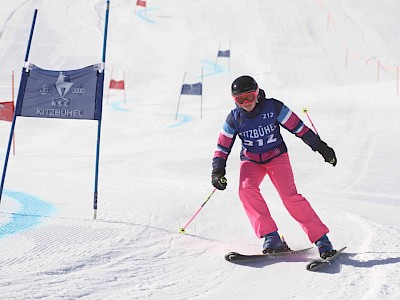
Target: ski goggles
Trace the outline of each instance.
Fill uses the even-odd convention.
[[[234,100],[238,105],[242,105],[246,102],[252,103],[253,102],[256,100],[259,92],[259,91],[258,87],[256,91],[254,91],[248,92],[233,96]]]

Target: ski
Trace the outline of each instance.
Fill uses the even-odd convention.
[[[330,265],[332,261],[339,257],[342,252],[346,249],[346,247],[342,247],[344,248],[339,249],[334,255],[325,259],[315,259],[311,261],[311,262],[307,264],[306,269],[309,271],[316,271],[320,268],[327,265]]]
[[[232,263],[241,263],[257,261],[266,259],[270,258],[274,258],[278,257],[291,255],[306,252],[312,249],[313,249],[313,247],[309,247],[311,248],[307,248],[298,250],[293,250],[282,252],[273,253],[261,254],[243,254],[236,252],[230,252],[225,255],[225,260]]]

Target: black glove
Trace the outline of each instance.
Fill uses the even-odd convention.
[[[227,185],[227,181],[225,177],[224,178],[225,172],[225,168],[216,168],[212,170],[211,181],[212,185],[216,188],[220,190],[225,190]]]
[[[325,161],[333,165],[334,166],[336,166],[337,162],[337,159],[334,150],[328,146],[325,142],[321,141],[320,142],[316,147],[315,149],[322,155]]]

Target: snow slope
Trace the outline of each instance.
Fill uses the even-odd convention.
[[[17,118],[15,134],[16,154],[10,156],[4,192],[0,206],[0,299],[306,299],[398,299],[400,295],[400,232],[398,221],[400,206],[400,170],[398,166],[400,147],[399,119],[400,97],[397,92],[397,67],[400,63],[399,20],[400,4],[393,0],[272,1],[258,0],[148,1],[146,11],[130,0],[111,0],[106,67],[106,86],[111,77],[119,81],[125,71],[126,102],[121,91],[105,90],[100,157],[98,217],[94,221],[92,208],[97,126],[96,121],[82,121]],[[252,75],[269,96],[282,100],[310,126],[302,110],[305,106],[322,139],[335,149],[339,163],[334,169],[299,139],[284,132],[298,187],[331,230],[330,239],[336,247],[348,246],[340,261],[321,273],[306,272],[305,264],[318,254],[316,248],[305,255],[243,266],[228,263],[223,258],[228,251],[259,253],[263,242],[254,236],[237,195],[239,142],[235,146],[227,166],[228,190],[214,194],[182,235],[177,231],[186,224],[212,191],[210,183],[211,161],[219,130],[233,103],[230,96],[230,84],[238,75]],[[101,62],[105,9],[105,0],[16,0],[0,2],[0,100],[11,100],[11,75],[14,70],[17,91],[34,9],[39,10],[29,61],[43,68],[63,71]],[[266,179],[261,187],[272,213],[289,245],[296,249],[312,246],[298,224],[288,215],[272,185]],[[195,96],[182,96],[177,121],[175,117],[182,82],[199,82],[203,71],[203,111],[200,119],[200,98]],[[4,160],[11,123],[0,122],[0,158]],[[231,59],[216,57],[218,51],[230,48]]]

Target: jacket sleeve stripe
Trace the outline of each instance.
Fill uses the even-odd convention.
[[[231,147],[233,138],[233,136],[227,136],[221,132],[218,139],[218,146],[220,146],[227,149]]]
[[[304,134],[310,130],[308,127],[303,124],[302,128],[297,132],[296,131],[296,136],[301,137],[303,137]]]
[[[303,122],[301,121],[297,124],[296,128],[294,128],[293,132],[296,134],[298,134],[304,127],[305,126]]]
[[[218,151],[222,152],[226,154],[229,154],[230,150],[230,148],[226,148],[220,145],[217,145],[217,147],[216,151]]]
[[[221,130],[221,133],[226,136],[232,138],[233,138],[234,134],[236,134],[236,133],[235,129],[230,126],[225,122]]]
[[[290,109],[283,105],[279,114],[277,118],[280,123],[284,125],[288,120],[292,114],[292,111]]]

